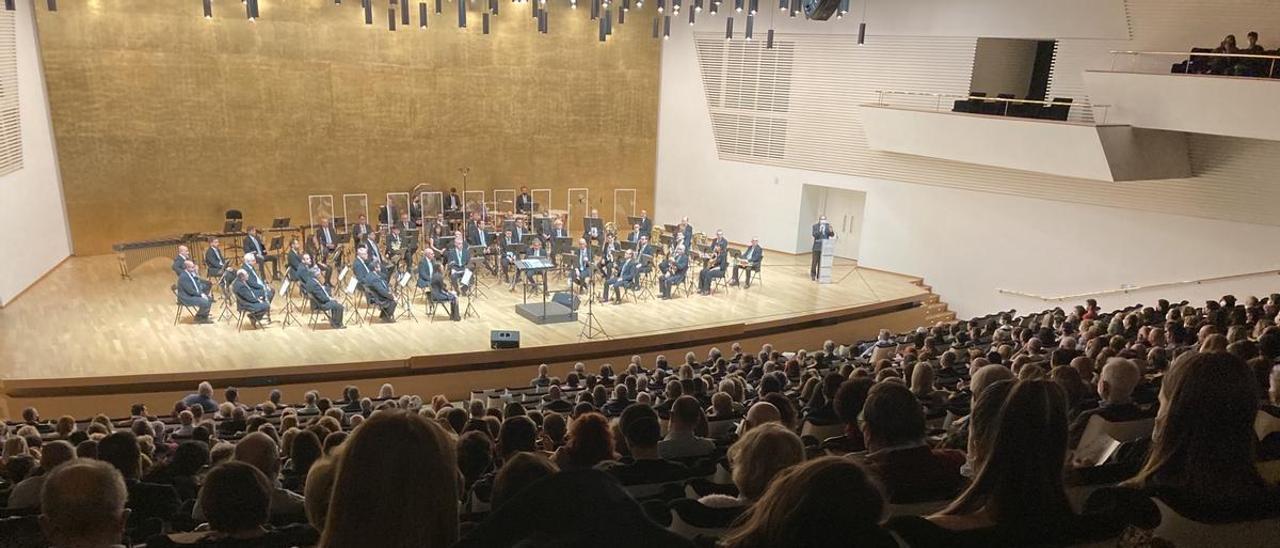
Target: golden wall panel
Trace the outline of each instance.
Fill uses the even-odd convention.
[[[567,187],[586,187],[604,217],[613,214],[613,188],[636,188],[638,207],[653,209],[660,44],[650,37],[652,13],[636,13],[603,45],[585,9],[551,6],[549,35],[537,34],[527,4],[503,2],[489,36],[481,35],[479,12],[470,12],[467,31],[456,28],[456,4],[445,2],[443,14],[435,15],[431,0],[428,31],[417,29],[417,1],[411,2],[412,27],[391,32],[386,29],[386,0],[375,0],[375,25],[364,26],[358,0],[335,6],[331,0],[260,0],[261,18],[250,24],[237,0],[214,0],[214,19],[202,19],[200,1],[144,0],[64,0],[55,14],[37,9],[40,40],[75,254],[107,253],[112,243],[192,230],[216,230],[226,208],[242,209],[248,223],[265,224],[278,215],[305,222],[308,194],[368,193],[372,199],[427,183],[437,188],[460,185],[458,167],[471,166],[470,188],[553,188],[553,208],[564,208]]]

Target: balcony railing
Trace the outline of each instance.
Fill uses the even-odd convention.
[[[1069,102],[1023,99],[1003,97],[989,97],[985,95],[923,92],[892,90],[877,90],[877,106],[904,106],[929,109],[939,112],[949,111],[1000,116],[1010,116],[1011,109],[1016,110],[1013,117],[1035,119],[1036,117],[1018,115],[1016,105],[1035,106],[1050,108],[1069,108],[1086,109],[1092,114],[1098,125],[1106,125],[1106,112],[1109,105],[1094,104],[1073,99]],[[994,111],[978,112],[955,109],[958,101],[965,101],[972,104],[997,107]]]

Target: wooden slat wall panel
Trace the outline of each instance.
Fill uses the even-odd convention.
[[[15,11],[0,10],[0,176],[11,173],[23,168],[23,155],[20,123],[15,19]]]
[[[772,85],[789,89],[786,112],[735,109],[734,114],[758,121],[749,131],[741,120],[718,123],[724,106],[709,98],[720,159],[739,161],[1034,198],[1280,226],[1269,204],[1280,202],[1280,185],[1274,185],[1274,173],[1280,173],[1280,143],[1201,135],[1191,135],[1193,179],[1106,183],[868,150],[856,105],[875,101],[878,89],[954,93],[968,92],[977,38],[869,36],[865,45],[857,46],[853,36],[778,33],[775,39],[793,50],[789,86],[776,75]],[[1269,0],[1128,0],[1132,41],[1061,40],[1057,47],[1049,95],[1087,100],[1080,73],[1087,68],[1108,68],[1112,62],[1106,52],[1113,49],[1188,49],[1194,45],[1214,46],[1226,33],[1235,33],[1242,43],[1247,30],[1260,31],[1264,48],[1280,47],[1280,20]],[[760,76],[725,61],[727,43],[719,33],[697,33],[697,53],[707,94],[723,93],[724,85]],[[760,132],[759,118],[785,121],[784,155],[753,154],[743,141],[778,140],[777,132]],[[931,100],[896,98],[894,104],[932,107]],[[1090,119],[1087,109],[1073,108],[1073,119]],[[762,40],[745,47],[765,47]],[[767,151],[775,151],[776,143],[771,141]]]

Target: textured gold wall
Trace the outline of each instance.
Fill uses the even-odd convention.
[[[359,0],[260,0],[261,19],[250,24],[237,0],[214,0],[214,19],[203,19],[199,0],[63,0],[57,13],[36,9],[55,133],[76,255],[108,252],[111,243],[189,230],[214,230],[228,207],[243,209],[248,223],[264,224],[274,215],[305,219],[308,194],[368,193],[372,197],[413,188],[418,183],[461,186],[457,168],[471,166],[470,187],[484,189],[527,186],[554,188],[552,207],[565,208],[567,187],[587,187],[604,217],[613,214],[613,188],[637,188],[637,204],[652,211],[657,122],[659,43],[651,38],[652,13],[636,13],[603,45],[586,9],[568,10],[567,2],[553,1],[547,36],[536,33],[529,5],[503,1],[490,36],[480,34],[480,15],[472,9],[465,32],[456,27],[456,5],[446,0],[443,14],[435,15],[431,0],[428,30],[417,29],[417,1],[411,2],[413,27],[388,32],[385,0],[374,0],[375,25],[364,26]]]

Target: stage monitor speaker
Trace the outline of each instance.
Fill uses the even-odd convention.
[[[552,301],[575,311],[577,310],[580,303],[580,298],[571,292],[563,291],[553,293]]]
[[[841,4],[841,0],[803,0],[803,10],[806,18],[812,20],[820,20],[824,21],[829,19],[836,14]]]
[[[519,331],[511,330],[491,330],[491,349],[499,349],[520,348],[520,335]]]

